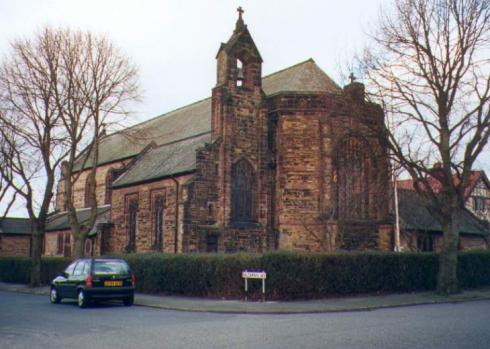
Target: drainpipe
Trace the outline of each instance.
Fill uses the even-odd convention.
[[[175,195],[175,219],[174,238],[174,253],[178,254],[178,237],[179,217],[179,194],[180,184],[176,178],[172,177],[171,178],[174,182],[176,186],[175,187],[176,192]]]
[[[395,252],[399,252],[401,251],[400,240],[400,235],[399,214],[399,205],[398,198],[397,183],[396,178],[394,173],[392,174],[392,178],[394,185],[393,187],[394,189],[395,213],[395,243],[394,250]]]

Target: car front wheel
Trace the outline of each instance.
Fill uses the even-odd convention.
[[[85,308],[88,304],[88,300],[84,291],[82,290],[80,290],[78,294],[77,300],[79,308]]]
[[[51,303],[56,304],[60,303],[61,299],[56,288],[57,287],[52,287],[50,291],[50,299]]]

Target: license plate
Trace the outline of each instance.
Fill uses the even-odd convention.
[[[122,286],[123,284],[123,282],[121,281],[104,281],[104,286],[108,286],[112,287],[117,286],[115,287],[119,286]]]

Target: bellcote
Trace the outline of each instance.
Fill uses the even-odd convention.
[[[231,89],[238,90],[253,90],[256,88],[261,88],[261,69],[262,59],[258,50],[242,17],[243,10],[240,6],[237,10],[239,14],[232,36],[226,43],[222,43],[216,57],[217,61],[217,85],[225,85]]]

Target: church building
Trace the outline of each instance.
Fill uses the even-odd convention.
[[[365,101],[364,86],[351,77],[351,83],[341,88],[310,59],[269,75],[262,76],[262,57],[239,10],[238,20],[230,39],[220,46],[216,56],[217,81],[211,91],[211,97],[154,118],[127,129],[106,136],[100,144],[97,177],[97,204],[105,215],[96,226],[96,254],[158,251],[174,253],[187,252],[264,252],[272,250],[309,251],[354,250],[393,250],[392,224],[389,218],[389,163],[386,150],[372,134],[384,128],[384,114],[380,106]],[[82,209],[91,206],[85,183],[91,162],[81,160],[88,154],[82,154],[78,171],[82,172],[75,191],[76,207]],[[46,233],[46,246],[56,245],[64,231],[54,231]],[[62,212],[63,180],[57,191],[57,209]]]

